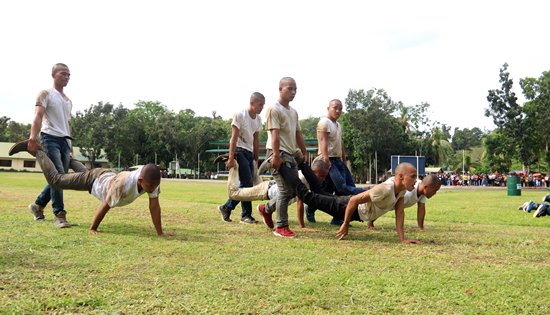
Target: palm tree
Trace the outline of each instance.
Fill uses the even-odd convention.
[[[441,129],[435,127],[432,131],[432,143],[431,143],[433,151],[435,155],[434,159],[436,163],[435,164],[440,166],[444,166],[443,163],[446,163],[450,155],[452,154],[453,150],[451,145],[447,139],[445,139],[444,135]]]

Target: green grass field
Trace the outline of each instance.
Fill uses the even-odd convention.
[[[86,192],[64,191],[69,221],[77,225],[67,229],[54,229],[51,210],[48,206],[45,222],[34,222],[27,208],[46,182],[40,174],[0,173],[0,309],[2,313],[49,314],[71,313],[94,314],[467,314],[550,314],[550,217],[536,218],[515,209],[527,199],[538,201],[549,191],[524,191],[521,197],[508,197],[505,190],[442,190],[427,205],[426,232],[416,231],[416,208],[407,208],[405,225],[407,237],[422,240],[420,245],[398,244],[392,213],[377,220],[378,231],[368,231],[365,223],[354,222],[346,241],[335,240],[337,227],[328,224],[329,217],[317,211],[317,224],[309,224],[316,232],[303,232],[298,229],[295,206],[290,207],[291,225],[299,236],[294,239],[275,238],[263,224],[249,225],[222,222],[215,207],[226,200],[225,185],[213,182],[163,181],[161,197],[164,230],[177,235],[170,239],[157,237],[149,215],[146,196],[128,206],[112,209],[100,226],[101,235],[88,235],[87,230],[99,201]],[[232,218],[241,216],[239,206]]]

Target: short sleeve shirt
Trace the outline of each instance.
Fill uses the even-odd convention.
[[[428,202],[426,196],[422,195],[418,196],[418,188],[419,184],[423,181],[417,180],[415,184],[414,188],[411,192],[407,191],[406,192],[404,196],[404,208],[407,208],[412,206],[418,203],[424,203]]]
[[[236,113],[233,118],[232,125],[239,129],[239,136],[237,140],[236,146],[247,150],[253,152],[253,146],[254,134],[261,129],[262,125],[261,117],[258,114],[254,119],[250,117],[248,110],[243,110],[243,111]]]
[[[399,199],[403,197],[406,191],[407,190],[400,192],[396,197],[394,186],[395,188],[393,177],[384,182],[375,186],[369,190],[362,193],[363,194],[369,194],[371,201],[367,203],[358,205],[358,213],[362,221],[370,221],[375,220],[386,213],[394,209],[395,205]]]
[[[58,137],[71,137],[69,122],[71,118],[72,104],[71,100],[64,97],[54,88],[49,88],[51,89],[41,91],[38,96],[36,102],[36,106],[42,106],[45,110],[42,123],[41,132]]]
[[[91,194],[93,195],[102,202],[107,202],[111,208],[124,206],[131,203],[145,192],[139,192],[137,183],[142,168],[141,167],[133,171],[124,171],[119,173],[109,172],[103,174],[95,180],[92,187]],[[160,191],[160,184],[152,193],[148,193],[149,198],[158,198]]]
[[[323,117],[325,118],[321,118],[317,125],[317,132],[328,133],[327,141],[328,151],[329,157],[333,157],[342,158],[342,133],[340,123],[332,121],[327,117]],[[321,155],[322,153],[319,147],[318,154]]]
[[[296,133],[300,128],[297,111],[293,107],[285,108],[282,104],[276,103],[268,108],[266,115],[266,130],[279,129],[280,149],[281,150],[293,155],[299,150],[296,140]],[[272,149],[272,142],[271,133],[268,131],[268,140],[266,144],[266,149]]]

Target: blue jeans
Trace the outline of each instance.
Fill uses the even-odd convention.
[[[235,153],[235,158],[238,164],[239,168],[239,172],[240,188],[249,187],[253,187],[254,158],[253,153],[245,149],[237,147]],[[241,214],[241,218],[248,217],[252,216],[252,203],[249,201],[242,201],[241,204],[242,211]],[[228,199],[224,206],[226,209],[233,210],[240,202],[236,200]]]
[[[355,195],[365,191],[365,189],[356,187],[352,176],[348,168],[344,163],[342,159],[338,158],[332,158],[331,156],[330,161],[333,164],[329,171],[329,175],[332,182],[337,195],[342,196],[351,195]]]
[[[41,132],[41,140],[44,151],[51,160],[60,174],[64,174],[68,172],[68,170],[70,159],[70,148],[66,138],[52,136]],[[47,184],[37,198],[35,203],[44,208],[51,199],[53,212],[55,214],[64,211],[63,195],[63,191],[55,188]]]

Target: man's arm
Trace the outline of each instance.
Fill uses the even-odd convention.
[[[329,168],[331,165],[330,160],[328,152],[328,137],[329,133],[327,132],[317,131],[317,135],[319,150],[320,151],[323,158],[323,161],[329,165]]]
[[[42,124],[42,120],[45,112],[45,108],[39,105],[35,105],[35,116],[32,123],[29,141],[28,146],[28,151],[32,153],[35,153],[38,149],[42,148],[38,142],[39,133],[41,129]]]
[[[303,156],[303,159],[306,160],[307,158],[307,152],[305,142],[302,134],[300,130],[296,130],[296,138],[297,144],[301,151]]]
[[[372,220],[368,221],[367,225],[368,229],[374,230],[375,229],[374,222],[376,220]]]
[[[257,165],[259,165],[258,161],[259,159],[259,132],[255,132],[253,135],[253,155]]]
[[[422,231],[424,231],[424,221],[426,212],[425,203],[423,203],[419,202],[417,205],[417,218],[418,228]]]
[[[279,129],[270,129],[269,132],[271,132],[272,155],[271,165],[273,169],[279,169],[282,163],[282,160],[280,154],[280,146]]]
[[[235,154],[237,140],[239,135],[239,130],[236,126],[232,125],[232,135],[230,140],[228,161],[226,163],[226,167],[229,169],[235,166],[235,162],[234,158]]]
[[[404,230],[404,200],[402,196],[401,198],[399,198],[395,206],[396,220],[396,228],[400,241],[400,242],[410,244],[417,244],[421,243],[417,240],[409,240],[405,239]]]
[[[357,209],[359,204],[366,203],[370,201],[370,195],[368,190],[364,192],[359,194],[351,197],[346,207],[345,211],[344,222],[337,233],[337,239],[342,240],[348,233],[349,225],[353,214]]]
[[[110,209],[109,203],[105,202],[100,205],[94,217],[91,225],[89,231],[90,234],[99,234],[98,227],[107,213]]]
[[[161,210],[159,202],[159,198],[149,198],[149,207],[151,215],[152,220],[156,230],[158,236],[174,236],[174,234],[168,233],[163,233],[161,221]]]

